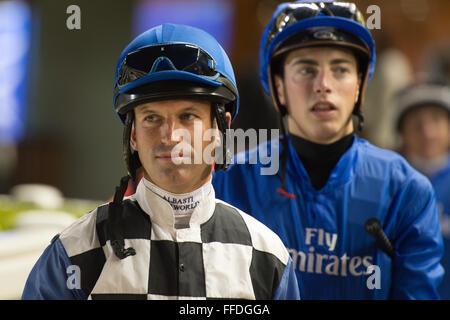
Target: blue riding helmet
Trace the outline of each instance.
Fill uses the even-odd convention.
[[[304,0],[288,3],[283,3],[278,6],[264,32],[260,44],[260,78],[265,92],[269,95],[274,92],[272,66],[274,59],[289,51],[301,48],[315,46],[337,46],[348,47],[358,54],[359,60],[364,60],[362,64],[362,81],[359,99],[355,106],[355,110],[359,110],[362,104],[365,87],[373,75],[376,57],[374,40],[365,25],[365,21],[361,13],[354,3],[327,1]],[[274,98],[276,108],[281,108],[275,93]]]
[[[231,113],[233,121],[238,111],[239,100],[235,77],[231,63],[226,53],[214,37],[200,29],[185,25],[169,24],[162,24],[146,31],[137,37],[125,48],[121,54],[116,67],[114,87],[114,109],[124,123],[126,113],[138,104],[152,101],[177,98],[201,97],[213,100],[218,99],[224,102],[227,110]]]

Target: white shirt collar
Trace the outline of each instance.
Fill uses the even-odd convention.
[[[136,189],[135,198],[138,202],[141,208],[149,215],[152,222],[169,231],[174,231],[175,217],[175,213],[170,203],[161,196],[164,195],[170,199],[181,199],[189,197],[193,197],[193,199],[197,199],[198,203],[193,210],[190,220],[190,228],[200,228],[200,225],[209,220],[213,213],[215,208],[215,193],[210,180],[202,186],[190,193],[184,194],[176,194],[165,191],[144,178],[142,178]]]

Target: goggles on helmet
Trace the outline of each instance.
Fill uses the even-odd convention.
[[[190,44],[177,43],[175,44],[161,44],[144,47],[136,51],[129,53],[124,59],[118,72],[118,82],[119,86],[124,86],[150,73],[168,70],[177,70],[191,73],[202,76],[211,77],[217,76],[218,72],[215,69],[215,61],[210,55],[200,48]]]
[[[365,26],[365,21],[363,16],[354,3],[340,2],[335,2],[331,3],[325,2],[319,2],[317,3],[293,3],[289,5],[280,12],[275,20],[273,25],[268,35],[264,48],[266,49],[269,44],[277,34],[281,33],[285,28],[300,20],[316,17],[320,15],[346,18],[354,21],[364,26]]]
[[[281,43],[284,48],[277,50],[273,57],[274,58],[281,55],[285,52],[290,50],[294,47],[300,47],[304,44],[309,44],[313,42],[321,43],[319,41],[331,41],[335,42],[344,43],[348,46],[358,49],[368,55],[370,54],[366,44],[361,40],[357,37],[350,33],[336,28],[320,27],[315,28],[311,28],[297,33]]]

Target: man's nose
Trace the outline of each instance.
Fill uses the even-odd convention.
[[[161,136],[161,142],[167,144],[169,144],[180,141],[180,137],[173,133],[180,128],[179,126],[179,122],[175,119],[171,117],[168,117],[161,126],[160,128]]]
[[[320,70],[317,74],[314,83],[314,92],[317,93],[322,94],[327,93],[331,93],[330,76],[332,75],[326,70]]]

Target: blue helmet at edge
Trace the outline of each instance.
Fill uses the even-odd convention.
[[[114,109],[123,122],[117,102],[119,96],[144,85],[161,81],[172,80],[181,80],[190,83],[196,83],[206,85],[213,87],[227,86],[235,95],[235,99],[232,103],[231,113],[233,120],[238,112],[239,102],[238,92],[233,68],[227,54],[215,38],[208,33],[200,29],[190,26],[175,24],[162,24],[146,31],[138,36],[122,51],[117,64],[115,73],[114,92]],[[208,77],[180,70],[165,70],[156,72],[152,72],[136,80],[121,86],[118,81],[121,65],[128,54],[148,46],[168,44],[184,44],[193,45],[201,49],[211,56],[214,60],[214,68],[218,73],[216,77]],[[221,81],[225,79],[229,81]]]
[[[305,1],[301,1],[281,3],[276,9],[264,31],[260,43],[260,49],[259,53],[260,63],[260,79],[265,92],[271,96],[270,71],[270,65],[274,54],[283,46],[283,42],[292,36],[302,31],[314,28],[327,27],[339,29],[351,34],[362,40],[366,47],[368,52],[368,64],[363,80],[368,79],[361,86],[361,91],[364,91],[364,88],[373,75],[376,60],[375,43],[371,34],[365,25],[353,20],[343,17],[320,14],[314,17],[299,20],[287,26],[278,33],[271,39],[269,39],[270,33],[281,13],[289,6],[297,4],[303,4],[340,3],[333,1],[317,1],[313,0]],[[345,3],[351,5],[355,5],[352,3]]]

